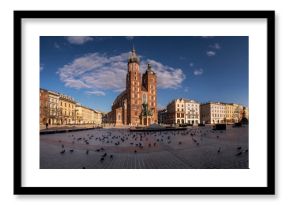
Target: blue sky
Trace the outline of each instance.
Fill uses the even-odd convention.
[[[140,70],[142,74],[146,67],[146,63],[151,63],[153,69],[157,74],[158,87],[157,94],[157,103],[159,108],[165,107],[170,101],[176,98],[186,98],[196,100],[200,102],[215,101],[239,103],[248,106],[248,36],[226,36],[222,37],[196,36],[163,36],[133,37],[129,36],[111,37],[87,37],[81,36],[77,37],[49,36],[41,36],[40,41],[40,87],[62,93],[70,96],[83,105],[105,112],[110,111],[112,103],[117,95],[125,88],[125,78],[127,71],[127,59],[133,44],[141,60]]]

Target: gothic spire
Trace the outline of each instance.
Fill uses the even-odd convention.
[[[132,63],[135,62],[139,64],[140,64],[140,60],[136,53],[136,51],[134,47],[134,44],[130,55],[128,59],[128,63]]]

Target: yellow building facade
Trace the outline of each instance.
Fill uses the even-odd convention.
[[[225,110],[226,122],[229,123],[235,123],[239,122],[242,118],[243,106],[238,104],[231,103],[227,103],[226,105],[225,103]]]
[[[87,107],[79,104],[76,104],[76,124],[90,124],[101,125],[102,123],[102,113]]]
[[[76,122],[76,111],[75,106],[76,108],[76,103],[72,97],[60,94],[59,98],[60,110],[61,115],[60,116],[60,124],[64,125],[71,124],[75,124]]]

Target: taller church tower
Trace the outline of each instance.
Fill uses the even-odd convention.
[[[140,66],[140,60],[136,53],[136,50],[133,48],[130,55],[128,59],[128,71],[126,81],[127,101],[127,123],[133,125],[138,125],[140,121],[139,117],[141,112],[141,90],[142,84],[139,66]]]

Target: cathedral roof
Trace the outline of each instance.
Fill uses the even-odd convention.
[[[118,95],[113,103],[113,105],[114,105],[120,102],[120,100],[124,99],[125,98],[127,93],[125,89],[123,92],[122,92]]]

